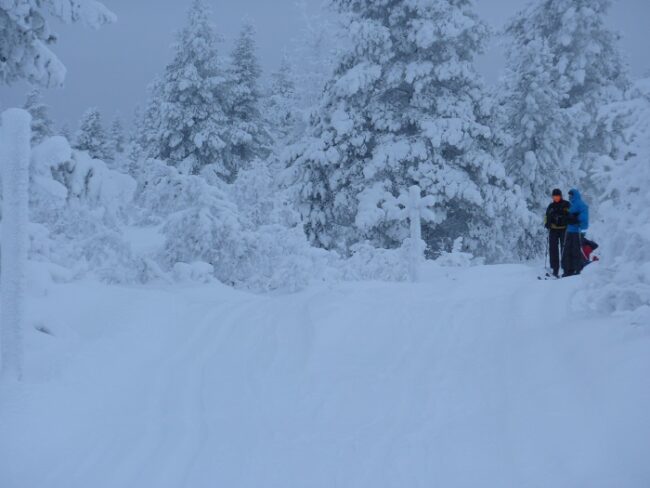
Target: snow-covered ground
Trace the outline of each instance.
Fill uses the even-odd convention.
[[[326,487],[568,487],[647,487],[650,482],[650,387],[650,328],[624,319],[588,317],[572,308],[572,297],[582,285],[582,276],[555,282],[536,280],[533,268],[516,265],[446,268],[429,266],[420,284],[374,282],[323,284],[293,295],[252,295],[219,285],[115,287],[88,282],[49,286],[29,300],[30,329],[26,335],[26,379],[20,386],[4,384],[0,396],[0,486],[4,488]]]

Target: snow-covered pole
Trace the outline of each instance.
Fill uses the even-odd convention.
[[[423,260],[423,250],[421,234],[421,214],[420,210],[421,200],[421,190],[419,186],[414,185],[409,188],[408,209],[408,214],[410,226],[409,272],[411,281],[415,282],[419,281],[420,267]]]
[[[20,380],[22,370],[22,325],[24,310],[25,279],[28,248],[28,200],[31,127],[31,117],[28,112],[20,109],[9,109],[2,113],[0,120],[0,166],[2,173],[2,223],[0,277],[1,308],[0,313],[0,362],[2,377]]]

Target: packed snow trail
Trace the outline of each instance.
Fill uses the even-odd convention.
[[[31,324],[52,334],[28,331],[25,382],[20,386],[0,385],[0,484],[3,488],[278,487],[590,487],[647,487],[650,482],[650,387],[650,329],[618,319],[593,318],[571,310],[572,297],[581,284],[581,277],[554,282],[538,281],[534,270],[524,266],[489,266],[459,269],[428,267],[422,283],[349,283],[322,285],[294,295],[255,296],[214,285],[159,289],[112,287],[90,283],[52,286],[30,301]]]

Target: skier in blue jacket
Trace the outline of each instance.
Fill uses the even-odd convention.
[[[589,207],[582,199],[580,192],[576,189],[569,190],[569,199],[570,203],[567,232],[562,262],[563,264],[564,276],[570,276],[580,274],[587,261],[582,249],[583,240],[586,232],[589,226]]]

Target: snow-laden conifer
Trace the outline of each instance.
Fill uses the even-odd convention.
[[[75,149],[82,151],[86,151],[92,158],[103,160],[109,160],[113,158],[114,153],[108,138],[104,127],[101,113],[97,108],[93,107],[87,110],[83,115],[75,139]]]
[[[621,100],[629,85],[626,69],[618,48],[618,36],[606,26],[606,16],[611,6],[611,0],[538,0],[519,13],[509,24],[508,31],[514,42],[509,51],[523,50],[530,43],[542,42],[547,53],[546,69],[540,80],[555,97],[559,97],[559,106],[570,118],[578,147],[571,169],[574,174],[580,171],[588,175],[600,165],[602,157],[615,158],[621,146],[623,127],[606,127],[600,115],[600,109],[603,105]],[[579,175],[573,178],[569,185],[577,185]],[[550,112],[550,119],[557,117],[557,113]],[[560,141],[549,139],[549,145]]]
[[[501,124],[507,135],[507,142],[504,157],[508,173],[522,189],[528,207],[540,217],[528,231],[532,242],[540,242],[539,232],[543,231],[540,223],[552,189],[575,185],[579,177],[579,169],[575,163],[578,141],[576,124],[569,111],[562,107],[563,95],[554,82],[552,57],[546,40],[541,38],[525,39],[514,37],[507,48],[507,68],[502,87],[503,110],[501,114]],[[513,31],[513,36],[520,34]]]
[[[222,178],[229,180],[234,177],[232,168],[228,167],[224,157],[228,139],[228,121],[225,110],[226,80],[217,49],[219,38],[210,20],[210,11],[202,0],[192,0],[185,26],[178,35],[174,48],[174,59],[167,65],[164,75],[152,85],[150,100],[145,115],[143,133],[146,156],[162,159],[187,173],[196,174],[210,164]]]
[[[52,50],[52,46],[56,43],[57,37],[51,28],[51,18],[67,23],[81,23],[92,28],[96,28],[115,21],[117,17],[101,3],[95,0],[14,0],[0,2],[0,76],[0,83],[9,84],[23,79],[35,84],[47,87],[60,86],[64,81],[66,70],[63,64]]]
[[[309,237],[314,245],[348,251],[354,243],[367,239],[380,247],[398,247],[408,234],[408,223],[390,219],[386,203],[416,184],[435,201],[436,220],[425,223],[422,235],[432,253],[447,248],[456,237],[463,236],[467,247],[488,256],[508,254],[514,246],[505,238],[504,231],[518,232],[526,215],[525,205],[520,203],[505,172],[503,164],[494,157],[494,134],[490,126],[491,110],[482,83],[473,66],[474,57],[480,53],[488,34],[487,28],[473,12],[469,1],[434,0],[423,2],[404,1],[334,0],[333,5],[346,17],[353,42],[341,57],[333,77],[327,85],[321,108],[313,120],[310,139],[292,160],[298,182],[299,203]]]
[[[233,175],[241,168],[247,167],[256,158],[265,159],[269,154],[272,141],[261,111],[261,94],[259,82],[262,72],[257,55],[256,49],[255,30],[252,22],[246,21],[243,26],[235,44],[231,57],[228,72],[228,109],[230,129],[229,142],[229,157],[230,170]]]
[[[300,122],[301,118],[293,68],[288,57],[285,52],[282,58],[279,68],[271,76],[271,83],[264,104],[264,115],[276,145],[284,146],[289,143],[293,143],[300,133]]]
[[[43,102],[41,93],[39,89],[35,88],[28,93],[25,104],[23,108],[29,112],[31,116],[31,127],[32,135],[31,139],[32,145],[38,144],[45,138],[53,135],[53,122],[49,114],[49,107]]]
[[[124,130],[124,126],[122,121],[119,116],[114,118],[112,122],[110,127],[109,140],[114,152],[122,154],[125,150],[125,146],[126,138]]]

